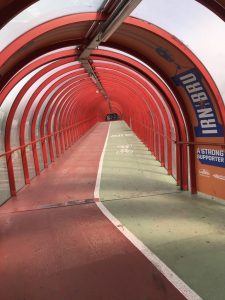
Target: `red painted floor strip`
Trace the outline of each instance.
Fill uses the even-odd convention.
[[[63,208],[3,215],[0,218],[0,232],[1,238],[0,263],[1,285],[1,300],[77,300],[145,300],[184,299],[175,289],[147,260],[101,213],[95,204],[89,204]]]
[[[0,251],[0,300],[124,300],[154,300],[185,299],[163,276],[119,231],[101,212],[91,200],[76,202],[71,199],[92,199],[99,160],[107,130],[107,124],[99,124],[91,133],[85,137],[62,158],[33,182],[30,187],[22,190],[17,197],[11,200],[0,210],[0,226],[0,238],[1,242]],[[48,208],[36,209],[41,206]],[[67,203],[68,207],[61,204]]]
[[[72,200],[79,200],[93,198],[96,179],[99,161],[104,144],[108,129],[108,123],[99,123],[73,146],[65,152],[63,156],[56,160],[56,162],[50,165],[49,168],[43,171],[40,176],[34,178],[29,186],[27,186],[19,192],[17,196],[12,198],[0,208],[0,213],[21,210],[28,210],[38,208],[43,205],[54,203],[60,203]]]

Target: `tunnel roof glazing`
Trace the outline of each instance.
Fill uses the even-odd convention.
[[[143,0],[131,15],[148,21],[166,30],[181,40],[186,46],[192,50],[203,63],[209,71],[213,77],[223,97],[225,103],[225,81],[224,77],[225,61],[225,48],[223,36],[225,36],[225,26],[224,21],[211,11],[196,1],[192,0],[175,0],[171,1],[161,0],[155,1]],[[219,3],[224,1],[215,1]],[[221,11],[222,9],[222,3],[221,5]]]
[[[77,0],[69,0],[65,1],[59,0],[40,0],[29,7],[22,12],[14,18],[1,29],[1,39],[0,50],[4,49],[5,47],[19,36],[34,27],[49,20],[66,15],[70,14],[86,12],[94,12],[98,11],[105,0],[87,0],[83,1]]]
[[[180,39],[200,58],[213,77],[225,102],[225,80],[223,74],[225,68],[224,43],[220,36],[225,36],[225,29],[224,22],[218,17],[204,6],[193,0],[175,0],[172,2],[163,0],[155,1],[143,0],[132,14],[132,16],[146,20],[166,30]],[[66,1],[56,0],[40,0],[26,9],[9,22],[1,31],[1,39],[0,50],[4,49],[5,47],[19,36],[34,27],[49,20],[62,16],[75,13],[90,12],[96,12],[108,1],[104,0],[88,0],[84,1],[70,0]],[[198,1],[202,3],[205,1]]]
[[[68,147],[67,129],[87,121],[100,119],[111,110],[110,103],[113,110],[129,120],[129,115],[139,116],[141,121],[156,123],[161,132],[161,141],[166,125],[169,134],[169,119],[173,120],[178,143],[201,143],[204,138],[208,138],[207,142],[217,143],[221,146],[224,141],[224,107],[218,91],[212,79],[205,68],[194,54],[179,40],[168,32],[175,33],[157,19],[145,16],[144,11],[149,12],[151,3],[145,0],[133,14],[135,16],[140,8],[140,19],[146,19],[148,22],[132,17],[127,18],[131,10],[126,10],[126,3],[139,3],[139,1],[86,1],[81,4],[76,1],[67,1],[64,8],[63,2],[55,1],[50,14],[36,10],[36,18],[34,8],[52,1],[41,0],[29,8],[17,18],[33,9],[33,13],[24,19],[25,26],[21,26],[23,34],[14,31],[19,37],[3,50],[1,71],[3,92],[0,96],[0,102],[14,85],[25,76],[39,67],[45,66],[24,85],[12,104],[6,121],[4,142],[9,174],[12,196],[25,182],[18,182],[17,178],[23,178],[22,174],[14,176],[11,152],[18,154],[18,162],[21,167],[19,150],[15,148],[20,146],[23,163],[24,179],[29,182],[28,167],[23,149],[30,149],[31,144],[38,148],[33,150],[35,162],[31,164],[32,172],[37,174],[54,159],[54,150],[57,154],[57,147],[51,150],[45,149],[51,146],[51,137],[59,135],[59,140],[63,129],[65,141],[60,140],[62,152]],[[181,79],[186,76],[197,82],[204,94],[205,99],[195,98],[191,100],[190,96],[181,84]],[[188,178],[187,166],[183,165],[182,182],[178,183],[187,190]],[[204,126],[209,121],[200,122],[202,118],[213,116],[214,123],[207,131]],[[195,165],[191,164],[191,188],[195,192]],[[161,0],[164,4],[165,14],[164,18],[173,21],[168,15],[168,2]],[[175,10],[174,19],[182,7],[181,3],[187,3],[187,1],[181,0],[179,9]],[[163,118],[165,110],[169,115],[166,124]],[[187,22],[182,16],[176,20],[179,27],[178,19]],[[81,58],[81,54],[88,49],[87,54]],[[104,35],[108,29],[108,38],[104,39]],[[125,16],[118,22],[118,15]],[[102,5],[107,6],[102,14]],[[63,6],[57,11],[58,3]],[[96,41],[103,42],[103,48]],[[15,27],[15,18],[11,23]],[[35,29],[33,19],[37,22]],[[27,24],[31,29],[27,32]],[[183,153],[184,161],[187,153]],[[202,103],[207,100],[206,106]],[[192,1],[196,7],[197,2]],[[3,30],[8,30],[7,25]],[[44,144],[49,138],[49,143]],[[193,90],[194,86],[188,87]],[[125,4],[122,8],[120,4]]]

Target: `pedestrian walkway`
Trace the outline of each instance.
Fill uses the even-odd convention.
[[[109,136],[104,159],[101,181],[100,198],[104,205],[112,214],[150,249],[185,282],[205,300],[225,300],[225,206],[206,199],[203,197],[190,195],[189,192],[181,192],[176,185],[175,181],[160,165],[124,122],[111,122]]]
[[[161,167],[160,163],[152,156],[148,150],[125,123],[121,121],[116,122],[111,122],[109,137],[107,144],[106,152],[104,156],[104,165],[101,186],[101,200],[116,200],[122,198],[144,197],[150,195],[155,195],[165,193],[181,193],[180,189],[176,186],[176,182],[172,176],[168,176],[165,168]]]
[[[73,146],[66,153],[39,176],[32,181],[31,185],[24,188],[19,193],[0,208],[0,238],[1,242],[0,251],[0,300],[6,300],[94,300],[180,300],[185,298],[126,237],[106,218],[97,205],[94,198],[94,192],[99,162],[107,132],[109,123],[99,123]]]
[[[31,185],[26,186],[16,196],[11,198],[6,204],[1,207],[0,212],[8,212],[26,210],[36,209],[67,202],[69,201],[91,199],[93,198],[93,194],[98,168],[99,161],[107,133],[108,129],[108,123],[101,123],[94,127],[73,146],[68,150],[58,159],[46,169],[42,172],[40,176],[36,177],[32,180]]]

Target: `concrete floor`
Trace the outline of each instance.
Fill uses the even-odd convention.
[[[172,177],[167,175],[166,171],[150,154],[144,146],[123,122],[111,122],[109,138],[104,159],[100,193],[101,200],[110,212],[145,244],[185,282],[205,300],[225,300],[225,206],[205,199],[199,196],[192,196],[187,192],[181,192],[176,185],[175,181]]]

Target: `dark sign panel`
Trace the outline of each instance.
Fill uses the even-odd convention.
[[[224,137],[223,129],[222,125],[218,121],[217,115],[210,97],[203,84],[201,75],[197,69],[192,69],[183,73],[176,75],[173,79],[178,86],[182,86],[186,91],[188,95],[194,109],[198,121],[198,125],[195,129],[195,133],[196,137]]]

